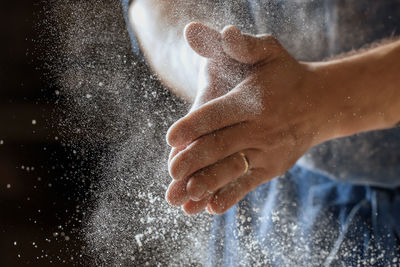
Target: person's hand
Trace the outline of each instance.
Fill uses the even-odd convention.
[[[183,205],[187,214],[196,214],[205,208],[212,213],[221,215],[259,185],[286,172],[309,148],[326,140],[345,135],[339,124],[349,115],[357,108],[345,101],[353,96],[349,90],[326,91],[327,85],[323,74],[315,72],[315,64],[297,62],[273,37],[265,35],[257,37],[243,34],[234,27],[230,27],[221,34],[220,40],[221,46],[212,51],[234,61],[233,68],[223,69],[223,64],[213,72],[209,73],[208,90],[217,94],[211,94],[215,99],[195,108],[171,127],[167,136],[168,143],[173,147],[169,165],[170,174],[175,180],[170,186],[166,197],[172,205]],[[226,76],[223,83],[212,82]],[[191,44],[195,51],[202,55],[202,51],[197,51],[196,46]],[[216,55],[203,55],[214,59]],[[209,101],[206,96],[201,102]]]
[[[211,100],[223,95],[228,92],[244,79],[252,69],[254,64],[265,59],[267,55],[262,47],[250,53],[245,52],[251,44],[253,37],[242,35],[236,27],[232,26],[228,26],[220,33],[200,23],[190,23],[185,30],[185,36],[188,43],[197,53],[204,57],[203,63],[199,76],[198,93],[193,105],[192,110]],[[188,178],[181,180],[172,182],[167,193],[167,198],[170,203],[177,206],[185,204],[184,209],[189,213],[193,213],[203,210],[207,200],[205,199],[201,202],[190,200],[186,190]],[[237,49],[240,53],[233,54],[239,58],[241,62],[232,58],[223,51],[223,39],[227,40],[230,38],[237,38],[240,34],[241,40],[235,44],[243,46]],[[184,148],[172,148],[169,161],[179,152]],[[258,38],[270,38],[266,35],[262,35]]]
[[[300,64],[286,52],[276,39],[270,36],[255,37],[242,34],[236,28],[232,27],[222,33],[220,47],[209,49],[210,54],[200,53],[200,55],[217,60],[209,60],[207,85],[202,96],[206,95],[200,102],[204,102],[213,97],[217,98],[193,110],[170,128],[168,135],[168,143],[176,149],[171,153],[170,174],[177,182],[171,184],[167,197],[172,204],[183,205],[186,213],[193,214],[203,210],[208,204],[208,210],[217,214],[223,213],[258,186],[285,172],[312,146],[321,141],[320,132],[321,121],[325,119],[320,113],[320,106],[318,100],[312,98],[307,84],[310,74],[305,64]],[[188,38],[189,43],[197,53],[200,46]],[[246,174],[246,159],[250,165]],[[219,40],[216,35],[209,40]],[[211,98],[205,93],[211,92]],[[208,47],[206,42],[203,46]]]

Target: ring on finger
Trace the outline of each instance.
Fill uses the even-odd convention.
[[[249,170],[249,161],[246,155],[242,152],[239,153],[239,154],[242,158],[245,165],[245,171],[244,169],[243,174],[246,174]]]

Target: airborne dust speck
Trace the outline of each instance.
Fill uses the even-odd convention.
[[[162,86],[146,65],[132,55],[125,23],[122,16],[122,9],[118,1],[66,1],[55,3],[60,45],[57,71],[62,90],[54,93],[65,105],[64,113],[68,115],[63,122],[65,131],[76,133],[76,140],[70,140],[72,147],[77,143],[97,146],[101,158],[91,176],[100,176],[100,180],[93,182],[91,196],[84,207],[79,209],[85,210],[84,227],[81,232],[87,245],[83,251],[95,266],[177,266],[202,265],[207,260],[210,217],[204,214],[194,217],[185,216],[180,209],[170,207],[164,200],[164,193],[170,180],[167,169],[168,148],[164,142],[167,128],[188,110],[188,106],[174,97]],[[273,212],[271,218],[261,216],[249,217],[245,208],[237,208],[238,218],[228,234],[241,238],[240,247],[243,262],[271,263],[264,258],[282,258],[284,266],[302,266],[308,264],[321,266],[330,254],[331,244],[339,234],[337,222],[328,212],[322,216],[310,235],[303,233],[295,213],[295,206],[287,195],[281,194],[273,197]],[[269,220],[275,225],[274,231],[261,236],[254,236],[248,225],[262,225]],[[253,112],[259,112],[260,105],[252,97],[244,96],[244,108],[256,108]],[[340,248],[343,256],[354,253],[351,239]],[[283,178],[276,183],[282,193],[284,188],[290,188]],[[320,55],[313,49],[307,49],[301,56]],[[270,244],[273,249],[259,247],[260,242]],[[319,26],[314,23],[310,29],[318,38],[318,32],[313,30]],[[307,17],[305,13],[297,15],[300,22]],[[60,238],[59,232],[53,232],[53,238]],[[231,24],[243,25],[247,24],[233,21]],[[292,23],[301,28],[304,23]],[[289,32],[287,38],[293,40],[293,35]],[[257,214],[261,214],[263,210],[253,210]],[[399,258],[394,258],[393,263],[397,262]],[[308,219],[307,214],[301,215]],[[362,264],[364,259],[358,259]]]
[[[97,145],[102,153],[93,175],[100,175],[100,181],[93,182],[91,198],[87,204],[79,209],[85,211],[83,235],[87,244],[84,253],[96,266],[141,266],[147,263],[151,266],[156,265],[202,264],[206,259],[209,219],[207,215],[188,217],[178,208],[170,207],[164,199],[165,191],[170,180],[167,169],[168,148],[164,136],[168,127],[188,110],[188,106],[169,93],[151,73],[147,66],[133,56],[120,4],[116,2],[82,1],[62,1],[55,5],[61,43],[59,53],[61,65],[56,66],[62,90],[54,92],[62,101],[68,114],[62,124],[66,132],[76,132],[76,140],[69,141],[73,147],[84,142],[91,146]],[[58,232],[53,232],[53,238],[59,237]]]

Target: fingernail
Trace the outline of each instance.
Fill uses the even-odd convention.
[[[190,199],[197,202],[203,199],[203,195],[205,195],[203,194],[199,196],[196,196],[192,195],[191,194]]]
[[[213,210],[209,204],[206,208],[206,210],[209,214],[214,215],[216,214]]]
[[[207,205],[206,210],[206,212],[211,215],[213,215],[211,212],[211,211]]]
[[[217,215],[217,213],[210,205],[211,212],[215,215]]]
[[[185,210],[183,206],[182,205],[181,209],[184,213],[186,215],[192,217],[194,214],[189,213]]]
[[[198,183],[194,185],[193,186],[193,182],[189,181],[187,190],[189,193],[191,199],[195,201],[197,201],[201,200],[204,196],[206,192],[207,188],[205,184],[203,183]]]

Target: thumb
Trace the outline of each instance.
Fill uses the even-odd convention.
[[[192,22],[186,26],[184,32],[185,38],[190,47],[199,55],[211,59],[220,59],[223,55],[223,51],[221,39],[221,33],[201,23],[196,22]]]
[[[279,51],[282,51],[282,48],[278,40],[272,36],[267,34],[259,35],[255,36],[246,34],[242,34],[238,28],[234,26],[228,26],[223,29],[222,35],[222,39],[224,52],[230,57],[242,63],[249,64],[255,64],[260,62],[264,60],[271,59],[278,54]]]

